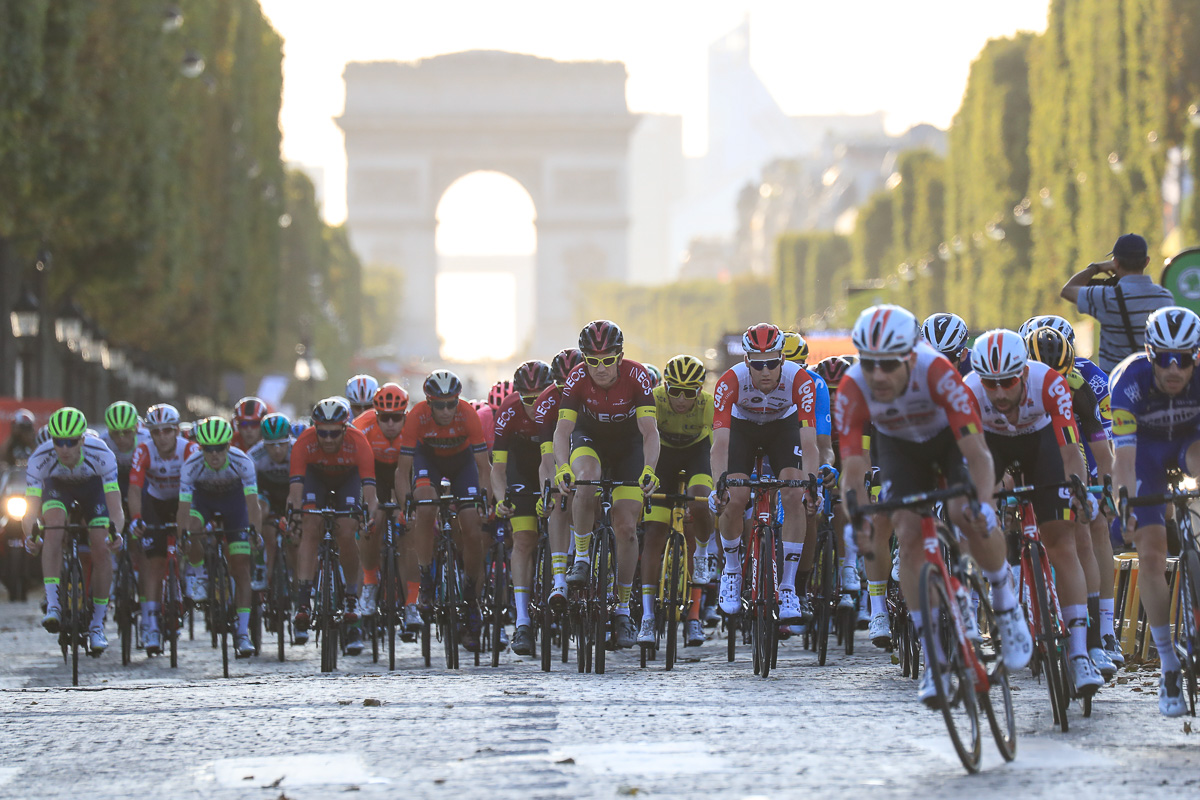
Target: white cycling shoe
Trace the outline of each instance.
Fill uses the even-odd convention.
[[[868,636],[874,645],[881,649],[886,649],[890,647],[892,637],[889,616],[885,613],[873,615],[871,618],[868,629]]]
[[[1181,689],[1181,671],[1177,669],[1170,671],[1164,670],[1160,676],[1159,695],[1159,708],[1162,715],[1168,717],[1176,717],[1183,716],[1187,711],[1187,704]]]
[[[1004,663],[1010,673],[1022,669],[1028,665],[1033,653],[1033,642],[1031,632],[1019,604],[1012,609],[1002,612],[996,611],[995,616],[999,630]]]
[[[1091,697],[1104,684],[1104,680],[1091,659],[1086,655],[1080,654],[1069,659],[1072,676],[1077,695],[1081,697]]]
[[[719,606],[722,612],[728,615],[738,614],[742,609],[742,576],[740,572],[723,572],[720,577],[719,596]]]

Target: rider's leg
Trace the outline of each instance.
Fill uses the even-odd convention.
[[[92,527],[88,529],[88,539],[92,554],[91,586],[94,608],[92,627],[102,627],[107,609],[112,580],[112,562],[108,546],[109,542],[107,519],[104,526]]]
[[[591,561],[592,533],[595,524],[598,504],[598,492],[592,487],[581,487],[576,489],[571,504],[571,512],[574,529],[575,560],[587,563]],[[577,479],[586,480],[598,480],[601,476],[601,465],[597,457],[582,452],[591,448],[581,448],[572,454],[571,465]]]
[[[59,595],[62,566],[64,533],[63,529],[66,523],[66,515],[64,507],[60,503],[48,504],[44,505],[43,518],[45,525],[41,555],[42,568],[48,610],[54,608],[61,608]]]
[[[617,567],[617,579],[618,599],[617,616],[629,615],[628,606],[638,561],[638,541],[636,533],[636,527],[642,516],[643,504],[640,499],[633,499],[615,492],[612,513],[612,522],[615,541],[615,555]],[[635,493],[641,498],[641,490],[621,487]]]

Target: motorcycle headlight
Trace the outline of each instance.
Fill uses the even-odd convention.
[[[7,517],[17,519],[23,519],[28,507],[27,498],[20,496],[12,496],[7,499],[5,505]]]

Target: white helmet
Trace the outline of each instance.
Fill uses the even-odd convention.
[[[863,357],[906,355],[912,351],[918,340],[918,325],[915,315],[898,305],[884,304],[865,309],[860,315],[853,328],[852,337],[853,344]]]
[[[462,390],[462,383],[456,374],[447,370],[436,370],[427,377],[423,385],[423,391],[426,397],[443,398],[458,396]]]
[[[350,420],[352,413],[349,403],[344,397],[331,396],[319,401],[313,407],[311,415],[314,424],[323,423],[346,423]]]
[[[345,396],[353,406],[361,406],[370,405],[379,386],[378,381],[372,376],[365,374],[359,374],[350,378],[346,385]]]
[[[1028,361],[1028,355],[1024,341],[1018,333],[1003,329],[997,329],[985,333],[976,340],[971,352],[971,364],[975,372],[985,379],[1002,379],[1016,376],[1022,373]]]
[[[1057,315],[1039,315],[1029,318],[1020,328],[1018,332],[1024,339],[1032,331],[1042,327],[1050,327],[1058,331],[1073,345],[1075,335],[1072,325],[1064,318]]]
[[[927,317],[922,326],[922,336],[933,348],[946,355],[958,355],[964,346],[969,336],[968,327],[962,318],[952,313],[940,312]]]
[[[1200,316],[1186,308],[1178,306],[1169,306],[1157,310],[1148,317],[1146,325],[1145,345],[1152,350],[1183,351],[1195,351],[1200,344]]]
[[[152,428],[171,426],[178,426],[180,421],[180,415],[177,409],[173,406],[169,404],[158,404],[149,408],[146,414],[146,423],[147,427]]]

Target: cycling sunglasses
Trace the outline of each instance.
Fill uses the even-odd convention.
[[[1013,387],[1021,381],[1021,375],[1001,379],[981,378],[981,382],[984,387],[988,389],[1008,389]]]
[[[332,439],[337,438],[343,435],[346,429],[342,428],[334,430],[321,429],[317,428],[316,431],[318,437],[326,439]]]
[[[55,447],[60,447],[69,448],[78,445],[80,441],[80,437],[74,437],[72,438],[53,438],[53,443]]]
[[[686,388],[667,385],[665,388],[666,393],[672,397],[695,398],[698,394],[700,390],[697,388]]]
[[[1172,364],[1176,365],[1180,369],[1186,369],[1195,365],[1196,361],[1195,354],[1191,352],[1164,351],[1154,353],[1153,358],[1154,364],[1164,369],[1169,368]]]
[[[209,453],[221,453],[228,449],[229,445],[227,444],[216,444],[214,445],[202,445],[201,447],[204,452]]]
[[[896,371],[903,363],[903,359],[885,359],[861,358],[859,362],[863,371],[869,373],[878,370],[886,374]]]
[[[583,360],[588,366],[597,367],[610,367],[616,364],[623,354],[618,353],[610,356],[592,356],[584,355]]]
[[[530,394],[528,395],[521,395],[521,402],[526,405],[535,405],[540,395],[536,394]]]
[[[782,358],[774,358],[776,359],[760,360],[749,360],[749,366],[756,371],[770,371],[779,367],[782,362]]]
[[[453,399],[444,401],[430,400],[428,402],[430,407],[436,410],[450,410],[456,408],[458,405],[458,399]]]
[[[377,413],[376,418],[380,423],[395,423],[403,421],[406,415],[399,413]]]

